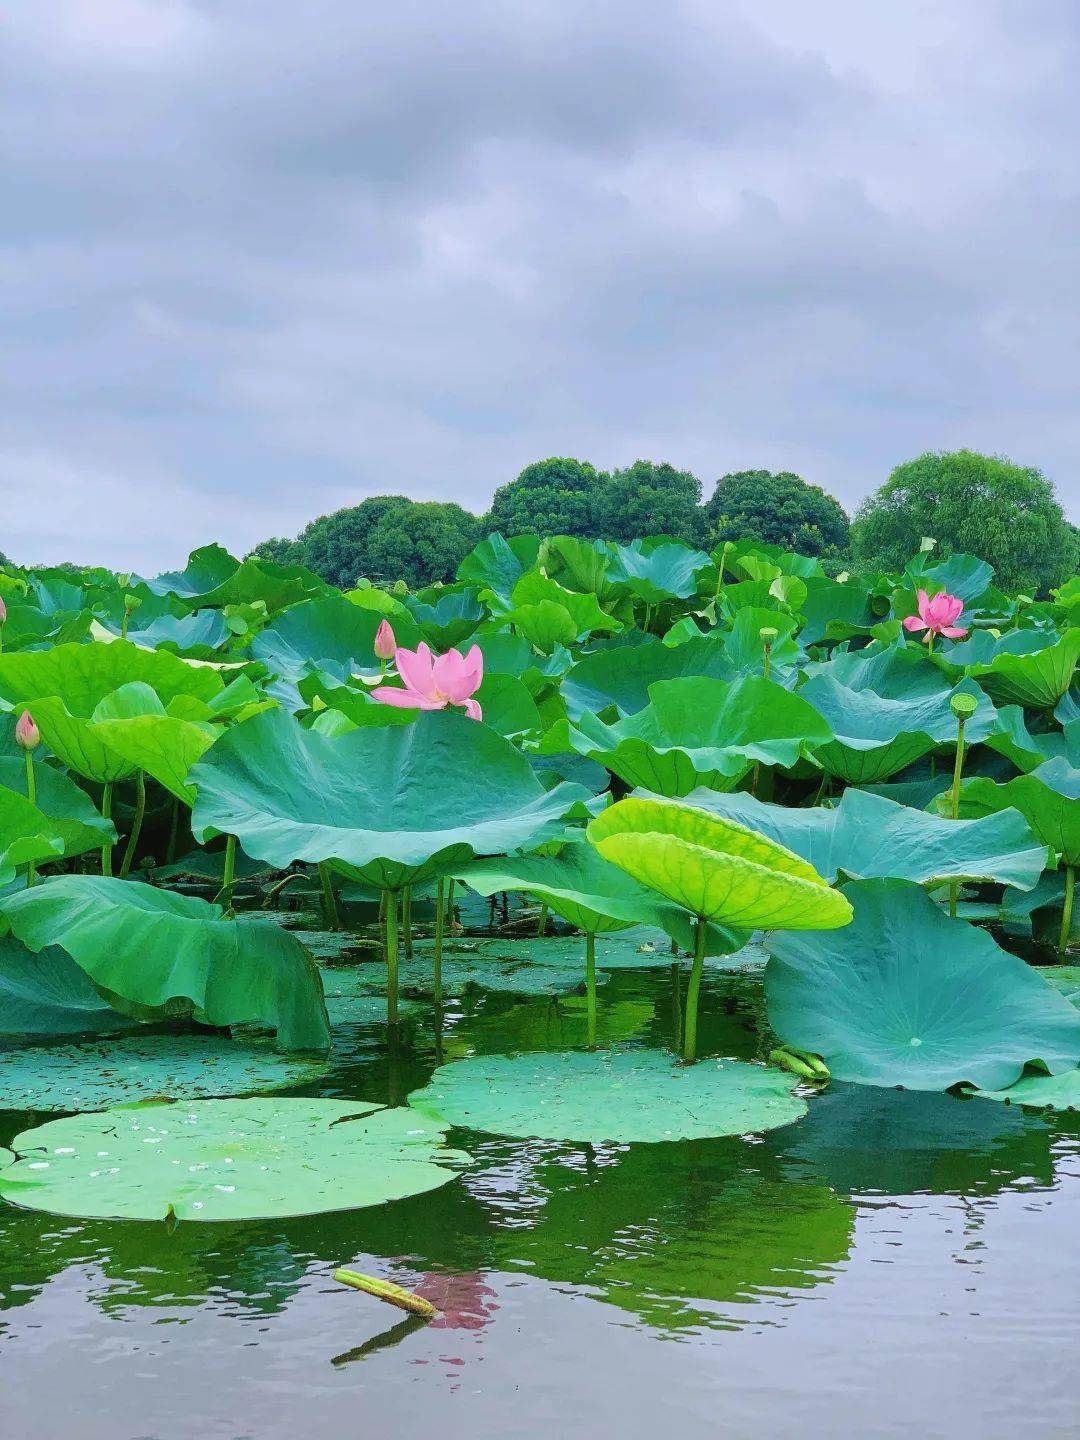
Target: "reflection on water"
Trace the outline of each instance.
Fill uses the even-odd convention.
[[[149,1400],[137,1377],[149,1375],[180,1400],[183,1374],[198,1369],[201,1423],[222,1436],[342,1433],[334,1386],[378,1373],[388,1416],[407,1388],[414,1416],[443,1428],[440,1403],[482,1360],[496,1379],[469,1393],[469,1433],[550,1434],[541,1403],[550,1382],[543,1359],[580,1326],[589,1332],[589,1365],[563,1364],[558,1385],[571,1409],[628,1365],[657,1378],[656,1409],[646,1394],[625,1433],[649,1433],[661,1421],[663,1380],[681,1349],[713,1345],[718,1365],[739,1336],[753,1340],[759,1390],[740,1390],[740,1371],[726,1373],[725,1395],[741,1397],[748,1434],[770,1417],[769,1387],[792,1362],[779,1336],[803,1331],[804,1306],[843,1340],[804,1382],[815,1395],[833,1366],[840,1385],[869,1303],[906,1307],[911,1341],[932,1346],[934,1325],[947,1325],[941,1265],[955,1261],[1021,1275],[1045,1249],[1046,1200],[1066,1205],[1073,1239],[1080,1219],[1080,1184],[1076,1171],[1078,1117],[1043,1118],[989,1102],[836,1085],[812,1100],[805,1120],[763,1136],[638,1146],[526,1143],[462,1132],[451,1138],[475,1155],[475,1167],[440,1190],[377,1209],[282,1222],[198,1226],[69,1221],[0,1204],[0,1361],[21,1362],[23,1384],[0,1387],[2,1433],[170,1440],[192,1433],[169,1408],[144,1425]],[[449,1008],[438,1034],[429,1006],[411,1010],[392,1052],[368,1023],[343,1025],[333,1067],[317,1093],[400,1101],[427,1080],[438,1057],[583,1045],[585,1020],[580,997],[524,996],[470,990]],[[669,971],[615,972],[601,994],[601,1038],[608,1043],[668,1043],[674,1019]],[[753,982],[712,979],[701,1043],[709,1051],[750,1059],[761,1052]],[[330,1269],[349,1264],[385,1275],[435,1301],[443,1314],[427,1326],[332,1284]],[[260,1363],[249,1351],[274,1356],[275,1398],[255,1429],[234,1428],[228,1399],[237,1367],[254,1381]],[[61,1362],[73,1388],[103,1397],[81,1430],[51,1431],[48,1376]],[[1042,1296],[1046,1313],[1060,1313],[1053,1341],[1076,1346],[1078,1325],[1065,1267],[1051,1267],[1062,1293]],[[1015,1295],[1000,1282],[979,1301],[1003,1325],[1016,1323]],[[900,1434],[908,1398],[897,1395],[894,1428],[887,1407],[864,1433]],[[130,1413],[113,1423],[109,1387],[130,1383]],[[0,1115],[0,1144],[39,1117]],[[508,1415],[504,1391],[516,1389],[541,1407]],[[536,1346],[537,1363],[513,1359],[524,1335]],[[684,1433],[714,1433],[691,1406]],[[905,1288],[885,1294],[883,1260]],[[884,1206],[907,1218],[895,1233]],[[326,1423],[309,1419],[317,1396]],[[996,1242],[995,1215],[1010,1225]]]

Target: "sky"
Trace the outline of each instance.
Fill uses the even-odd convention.
[[[508,0],[393,0],[35,0],[0,10],[0,549],[23,563],[92,562],[146,573],[180,564],[191,548],[218,539],[238,552],[375,493],[454,500],[482,512],[495,489],[535,458],[571,454],[606,469],[648,457],[695,471],[709,495],[718,476],[742,468],[792,469],[853,507],[900,462],[926,450],[969,446],[1042,468],[1074,521],[1080,521],[1080,8],[1071,0],[943,0],[876,6],[849,0]]]

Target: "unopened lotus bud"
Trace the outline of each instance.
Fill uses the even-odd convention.
[[[374,646],[375,655],[382,660],[389,660],[393,658],[398,648],[394,632],[388,621],[384,619],[380,623],[375,637]]]
[[[40,733],[32,717],[28,711],[23,711],[15,725],[15,737],[17,744],[25,750],[35,749],[40,743],[41,739]]]
[[[955,716],[961,720],[966,720],[973,716],[977,708],[977,699],[969,693],[957,693],[952,696],[950,702],[951,708]]]

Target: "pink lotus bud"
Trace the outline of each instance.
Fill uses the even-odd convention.
[[[0,596],[0,625],[4,624],[7,619],[7,608],[2,596]]]
[[[15,738],[18,745],[26,750],[32,750],[40,744],[41,738],[40,733],[32,717],[28,711],[23,711],[15,726]]]
[[[394,657],[398,648],[394,632],[389,622],[385,619],[379,624],[374,643],[374,653],[380,660],[388,660]]]

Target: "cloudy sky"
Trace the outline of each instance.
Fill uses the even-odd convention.
[[[732,468],[791,468],[853,505],[903,459],[927,449],[970,445],[1042,467],[1080,521],[1080,91],[1080,12],[1073,0],[915,0],[875,7],[850,0],[487,0],[392,0],[33,0],[0,13],[0,549],[25,562],[71,559],[145,571],[170,565],[212,537],[240,549],[376,492],[458,500],[478,509],[528,461],[557,452],[609,467],[647,456],[693,469],[707,485]]]

